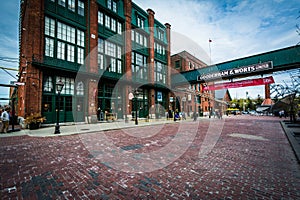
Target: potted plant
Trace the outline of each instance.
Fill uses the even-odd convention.
[[[46,122],[46,118],[41,116],[40,114],[31,114],[30,116],[26,117],[25,121],[26,127],[27,127],[32,130],[35,129],[36,129],[40,128],[41,122],[42,124],[45,120]]]

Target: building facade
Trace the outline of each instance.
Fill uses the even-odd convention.
[[[22,0],[20,8],[20,81],[26,84],[18,87],[18,100],[17,115],[25,117],[32,114],[39,113],[47,118],[47,123],[55,123],[59,107],[60,122],[82,122],[91,119],[98,114],[98,120],[101,113],[113,114],[119,118],[129,117],[136,108],[140,117],[164,115],[165,110],[160,109],[169,107],[170,87],[170,67],[171,62],[170,51],[170,23],[163,24],[156,20],[154,11],[149,8],[146,12],[130,0]],[[59,96],[55,86],[58,81],[62,81],[64,86]]]
[[[180,111],[186,112],[189,116],[190,115],[195,112],[201,115],[209,115],[209,112],[213,110],[214,106],[214,91],[204,91],[203,88],[205,84],[214,84],[212,83],[197,83],[195,80],[195,83],[189,83],[189,85],[181,85],[177,87],[178,96],[177,99],[178,104],[177,107]],[[192,55],[186,51],[182,51],[182,52],[172,55],[171,58],[172,67],[176,70],[175,72],[183,73],[185,72],[207,67],[208,66],[204,62]]]

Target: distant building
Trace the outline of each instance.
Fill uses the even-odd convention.
[[[226,111],[229,107],[230,103],[232,100],[231,96],[228,89],[224,89],[222,90],[216,90],[215,92],[215,96],[216,102],[215,109],[222,113],[222,115],[226,114]]]
[[[212,83],[193,83],[189,85],[181,85],[176,89],[180,94],[178,98],[178,102],[181,106],[177,106],[178,109],[185,112],[189,115],[194,112],[196,112],[200,114],[209,115],[209,112],[213,110],[214,106],[214,91],[204,91],[203,89],[204,85],[209,84],[214,84]],[[188,52],[183,50],[182,52],[172,55],[171,58],[172,67],[180,73],[185,73],[183,72],[191,71],[207,67],[205,63]]]

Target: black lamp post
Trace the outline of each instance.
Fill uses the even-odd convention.
[[[211,118],[211,105],[210,98],[208,103],[209,105],[209,118]]]
[[[56,90],[58,93],[58,100],[57,115],[57,119],[55,127],[55,131],[54,134],[60,134],[59,118],[60,104],[60,94],[64,86],[64,84],[60,79],[56,84]]]
[[[139,93],[137,89],[135,90],[134,91],[135,105],[135,125],[138,125],[138,115],[137,117],[138,113],[137,110],[138,112],[138,100],[137,100]]]

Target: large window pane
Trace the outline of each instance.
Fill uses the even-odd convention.
[[[54,55],[54,40],[49,38],[45,38],[45,55],[51,57],[55,56]]]
[[[65,57],[65,43],[61,42],[58,42],[57,49],[57,58],[59,59],[63,59],[64,61]]]
[[[47,17],[45,17],[45,35],[51,36],[54,37],[55,35],[55,22],[54,20]]]
[[[58,0],[58,5],[64,6],[65,8],[66,0]]]
[[[47,76],[45,77],[44,78],[44,82],[43,89],[44,87],[43,91],[46,92],[53,92],[53,86],[52,77],[51,76]]]
[[[68,9],[74,12],[75,12],[75,0],[68,0]]]
[[[98,11],[98,23],[101,25],[103,25],[103,17],[104,17],[102,12]]]
[[[78,56],[77,62],[80,64],[84,64],[84,49],[82,48],[78,48],[78,53],[77,58]]]
[[[74,46],[73,45],[69,45],[68,43],[67,48],[67,61],[74,62],[75,53],[74,48]]]
[[[84,40],[85,40],[84,33],[83,31],[77,30],[77,45],[81,46],[82,47],[86,46],[85,45]]]
[[[78,14],[82,16],[84,16],[84,2],[80,0],[78,0]]]

